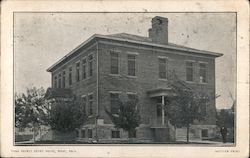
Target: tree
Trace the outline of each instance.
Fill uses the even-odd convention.
[[[121,128],[126,131],[128,132],[129,139],[130,138],[132,138],[135,132],[135,128],[139,126],[140,122],[140,118],[139,111],[137,107],[138,102],[138,98],[133,98],[135,99],[123,99],[125,100],[119,99],[119,100],[118,104],[119,108],[117,113],[112,113],[108,110],[107,109],[105,110],[109,117],[110,117],[116,128]]]
[[[45,96],[45,90],[41,87],[42,88],[31,87],[33,88],[28,88],[26,89],[26,93],[16,94],[15,95],[15,127],[20,128],[32,128],[34,133],[34,142],[35,140],[35,134],[36,130],[40,125],[44,123],[44,119],[47,112],[47,109],[45,103],[44,94]]]
[[[206,106],[211,98],[205,92],[197,91],[196,91],[188,86],[185,82],[181,80],[176,76],[174,72],[173,72],[169,79],[169,84],[171,87],[175,95],[172,98],[168,99],[166,106],[165,104],[165,109],[170,122],[175,128],[178,127],[185,127],[187,128],[186,139],[187,137],[187,142],[189,142],[189,135],[190,125],[194,123],[195,120],[200,121],[204,120],[205,118],[205,114],[204,112],[206,108]]]
[[[50,104],[50,106],[48,116],[48,122],[52,129],[52,130],[56,130],[62,132],[70,132],[74,130],[84,123],[86,119],[86,115],[84,111],[84,109],[81,105],[81,102],[75,97],[74,97],[70,99],[63,99],[57,100]]]
[[[217,116],[217,124],[219,127],[223,127],[230,128],[234,127],[234,115],[231,111],[230,113],[230,109],[221,109],[221,110]]]

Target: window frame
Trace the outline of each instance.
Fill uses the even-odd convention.
[[[88,96],[87,101],[88,99],[88,113],[90,116],[94,114],[93,109],[94,98],[93,93],[89,93]],[[90,95],[92,97],[90,100]]]
[[[93,53],[89,53],[91,54],[88,54],[88,76],[91,77],[93,76],[94,67],[93,69],[94,54]],[[90,56],[92,56],[91,60],[90,57]]]
[[[138,70],[137,65],[137,59],[138,53],[134,53],[128,52],[127,55],[127,76],[130,77],[137,77],[137,68]],[[132,69],[134,73],[135,74],[130,74],[130,72],[131,68],[130,68],[129,64],[131,61],[134,62],[134,68]],[[133,59],[129,59],[129,56],[133,56],[135,58]]]
[[[119,102],[120,100],[119,99],[121,92],[109,92],[110,107],[110,112],[113,114],[115,114],[119,112],[119,107],[116,106],[119,106]],[[117,95],[117,98],[113,99],[112,100],[112,95]],[[115,103],[116,101],[117,105],[111,104],[114,103]],[[113,108],[114,107],[116,108]]]
[[[69,71],[69,75],[68,73],[69,77],[69,81],[68,79],[69,85],[72,85],[73,84],[72,75],[72,67],[69,67],[68,69]]]
[[[185,70],[186,75],[185,78],[186,76],[186,81],[189,82],[195,82],[195,61],[191,60],[186,60],[185,63],[185,68],[186,72]],[[191,67],[192,73],[192,80],[188,80],[188,69],[190,69]],[[191,66],[186,65],[188,64],[190,63],[193,65]]]
[[[82,95],[84,96],[81,96],[81,108],[83,109],[81,109],[86,115],[87,103],[88,102],[87,99],[88,99],[86,95]]]
[[[87,129],[87,134],[88,138],[93,138],[93,130],[91,129]]]
[[[113,130],[115,129],[111,130],[111,138],[113,139],[117,139],[121,138],[121,134],[120,130]]]
[[[57,75],[54,75],[54,88],[57,88]]]
[[[76,65],[75,64],[76,68],[75,66],[76,70],[76,82],[79,82],[80,80],[80,61],[79,61],[75,63]]]
[[[202,84],[207,84],[208,82],[208,63],[206,62],[201,62],[197,63],[199,64],[198,68],[199,66],[199,83]],[[203,76],[201,74],[201,70],[204,70],[205,77],[203,79]],[[201,68],[202,63],[204,66],[205,64],[205,68]]]
[[[109,50],[110,62],[110,74],[113,75],[119,75],[120,73],[120,64],[119,66],[120,62],[119,59],[120,61],[120,53],[122,52],[115,50]],[[113,71],[111,70],[115,69],[112,67],[114,67],[112,63],[113,63],[114,56],[113,58],[112,55],[113,54],[117,54],[117,66],[116,70],[117,68],[117,73],[113,73]]]
[[[65,69],[62,74],[62,88],[65,88],[66,86],[66,74]]]
[[[82,80],[88,79],[87,78],[87,72],[88,74],[87,70],[88,72],[87,65],[88,65],[87,62],[87,57],[84,57],[82,60]]]
[[[168,68],[168,57],[162,56],[158,56],[158,78],[161,80],[167,80],[168,72],[167,74]],[[165,75],[164,79],[161,75],[162,71],[161,73],[161,65],[160,60],[165,60],[165,65],[164,63],[165,67],[164,65],[165,72],[164,70],[165,73]]]

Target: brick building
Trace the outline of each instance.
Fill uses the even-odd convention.
[[[193,88],[198,90],[203,89],[214,97],[215,95],[215,58],[222,56],[222,54],[190,48],[174,44],[168,42],[168,19],[156,16],[152,20],[152,28],[149,29],[149,37],[145,37],[123,33],[108,35],[99,35],[95,34],[46,70],[52,74],[52,88],[62,88],[71,89],[74,95],[81,97],[83,107],[85,107],[88,117],[88,121],[79,129],[78,139],[84,141],[94,140],[96,138],[106,142],[127,139],[128,133],[120,129],[115,129],[110,119],[106,113],[104,108],[114,109],[118,98],[122,95],[137,96],[139,100],[138,109],[139,107],[141,118],[141,125],[137,128],[135,136],[138,141],[169,141],[173,139],[173,128],[164,115],[161,105],[166,99],[172,95],[171,89],[168,86],[167,78],[169,70],[174,70],[179,78],[185,81]],[[206,120],[192,125],[190,135],[192,139],[196,139],[209,138],[213,137],[216,125],[216,116],[215,99],[206,108]],[[177,138],[181,139],[185,133],[184,129],[176,129]]]

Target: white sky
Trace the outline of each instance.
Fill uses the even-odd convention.
[[[151,19],[155,16],[161,16],[169,18],[169,42],[191,47],[198,49],[216,52],[224,54],[223,56],[216,59],[216,94],[222,95],[216,101],[217,108],[230,108],[232,101],[229,94],[231,92],[235,97],[235,89],[236,83],[235,79],[236,65],[236,17],[234,13],[15,13],[14,26],[14,30],[15,80],[15,89],[17,93],[25,92],[26,87],[34,86],[48,88],[51,83],[50,73],[45,70],[57,61],[88,38],[94,34],[103,34],[126,33],[144,36],[148,36],[148,30],[151,26]]]

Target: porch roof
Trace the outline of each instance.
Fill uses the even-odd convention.
[[[150,98],[162,96],[175,96],[175,94],[172,89],[173,88],[167,87],[163,88],[157,88],[149,90],[147,92]]]

